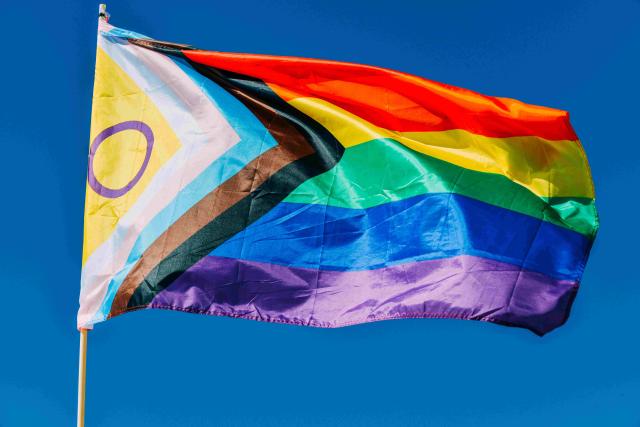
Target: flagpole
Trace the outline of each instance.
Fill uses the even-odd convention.
[[[85,403],[86,367],[87,339],[87,329],[82,328],[79,330],[80,334],[79,364],[78,377],[78,396],[77,427],[84,427]]]
[[[84,328],[79,328],[80,339],[79,350],[78,379],[77,413],[77,427],[84,427],[85,409],[86,381],[86,365],[87,343],[87,337],[88,329]],[[98,19],[102,21],[108,22],[109,16],[106,9],[106,4],[99,4],[99,8]]]

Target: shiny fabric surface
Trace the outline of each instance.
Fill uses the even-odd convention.
[[[177,309],[200,314],[222,315],[266,321],[322,327],[335,327],[386,319],[415,318],[448,318],[490,321],[501,324],[526,327],[538,334],[543,334],[563,322],[577,291],[577,283],[569,280],[553,280],[544,275],[518,269],[512,265],[471,256],[460,256],[375,269],[344,272],[301,268],[219,257],[206,256],[151,301],[150,308]]]
[[[541,336],[566,322],[598,227],[593,185],[586,157],[565,112],[484,95],[383,68],[313,59],[204,51],[184,45],[156,41],[100,21],[85,216],[85,239],[78,327],[86,327],[132,310],[154,308],[320,327],[334,327],[378,320],[404,318],[447,318],[479,320],[528,329]]]

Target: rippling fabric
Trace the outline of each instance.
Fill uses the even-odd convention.
[[[132,310],[155,308],[309,326],[334,327],[395,318],[443,318],[472,319],[526,328],[541,335],[566,322],[598,227],[593,185],[586,157],[564,111],[484,95],[383,68],[315,59],[202,51],[186,45],[161,42],[100,22],[85,212],[85,239],[78,327],[86,327]]]

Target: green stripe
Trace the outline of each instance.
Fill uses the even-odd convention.
[[[315,204],[362,209],[427,193],[455,193],[538,218],[592,237],[597,229],[597,217],[593,200],[584,198],[541,198],[502,175],[469,170],[414,151],[391,139],[377,139],[347,149],[339,163],[331,170],[305,182],[286,198],[285,202]]]

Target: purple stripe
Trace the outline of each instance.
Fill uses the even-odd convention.
[[[526,328],[541,335],[559,326],[565,322],[578,287],[575,281],[555,280],[539,273],[523,271],[517,266],[472,256],[462,256],[397,265],[374,270],[341,272],[292,267],[220,257],[207,256],[201,260],[155,297],[149,307],[246,318],[265,321],[325,327],[335,327],[378,320],[400,318],[449,318],[482,320]]]

